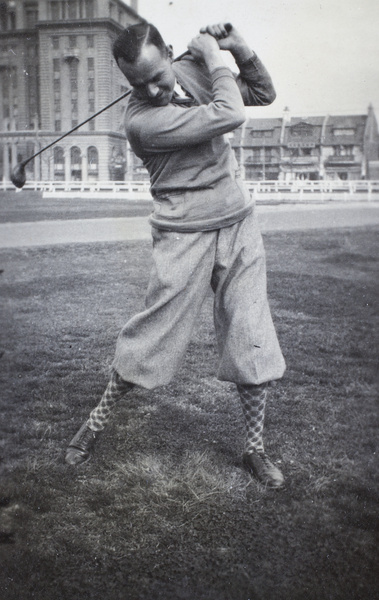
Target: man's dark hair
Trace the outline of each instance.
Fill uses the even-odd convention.
[[[112,51],[114,57],[117,63],[119,58],[123,58],[127,63],[135,63],[139,56],[143,46],[148,44],[155,45],[159,50],[163,56],[167,56],[168,51],[165,43],[161,35],[154,25],[145,22],[130,26],[129,26],[118,36],[113,44]]]

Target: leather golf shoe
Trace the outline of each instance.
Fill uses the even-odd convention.
[[[243,464],[258,482],[267,487],[278,489],[284,486],[284,478],[280,470],[272,463],[264,452],[254,451],[254,452],[243,455]]]
[[[85,422],[73,438],[68,446],[65,458],[66,463],[73,465],[79,465],[88,461],[91,457],[94,445],[101,432],[92,430],[86,424]]]

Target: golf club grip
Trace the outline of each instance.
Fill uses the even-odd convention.
[[[174,62],[181,60],[184,56],[188,56],[191,54],[189,50],[187,50],[174,59],[173,63]],[[232,29],[233,28],[231,24],[232,23],[226,23],[225,26],[226,31],[229,33]]]

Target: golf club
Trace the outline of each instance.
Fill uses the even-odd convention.
[[[26,177],[25,168],[26,164],[43,152],[60,141],[61,140],[72,133],[85,124],[126,97],[131,93],[132,89],[130,89],[119,97],[73,128],[46,146],[42,148],[37,152],[31,156],[16,165],[12,171],[10,178],[11,182],[18,188],[22,188],[26,181]]]
[[[12,171],[10,178],[11,182],[18,188],[22,188],[26,181],[26,177],[25,166],[36,157],[81,127],[85,124],[93,119],[112,106],[128,96],[132,92],[132,88],[119,97],[79,124],[46,146],[42,148],[37,152],[31,156],[17,164]],[[190,55],[190,51],[186,51],[173,60],[176,62],[185,56]],[[228,33],[232,30],[232,25],[228,22],[225,26],[225,28]]]

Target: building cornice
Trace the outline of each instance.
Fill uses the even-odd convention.
[[[37,23],[36,28],[38,30],[46,30],[51,29],[56,30],[64,28],[73,29],[87,28],[93,30],[94,28],[98,29],[105,28],[112,29],[118,33],[124,29],[122,25],[110,18],[98,18],[89,20],[87,19],[68,21],[70,20],[60,21],[41,21]]]
[[[34,36],[38,37],[38,31],[34,28],[32,29],[23,29],[7,31],[1,31],[0,34],[0,41],[6,39],[10,39],[14,37],[17,38],[17,37]]]
[[[6,131],[0,132],[0,139],[5,139],[26,138],[30,141],[39,141],[43,138],[55,138],[65,132],[59,132],[44,130],[18,130],[16,131]],[[115,132],[111,130],[106,130],[104,131],[90,131],[74,132],[70,137],[71,140],[79,137],[90,137],[94,138],[99,136],[102,137],[116,137],[123,140],[126,140],[126,135],[119,132]]]

